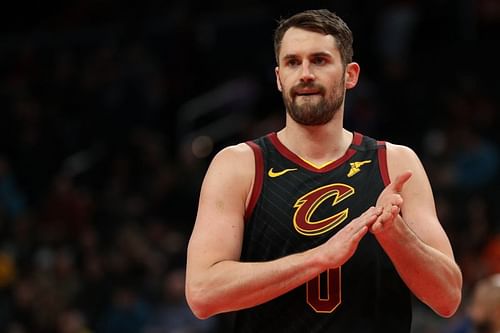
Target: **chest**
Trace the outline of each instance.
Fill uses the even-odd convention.
[[[376,153],[367,152],[362,154],[358,154],[329,170],[313,170],[275,154],[266,155],[263,162],[262,188],[254,210],[246,225],[245,236],[247,249],[256,249],[258,255],[266,253],[265,258],[269,259],[308,249],[324,242],[375,203],[384,186]]]

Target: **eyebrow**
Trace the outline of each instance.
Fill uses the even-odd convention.
[[[331,58],[333,57],[331,53],[325,52],[315,52],[317,53],[313,53],[312,56],[317,57],[326,57]]]
[[[331,58],[333,57],[330,53],[326,52],[314,52],[316,53],[312,53],[309,57],[326,57]],[[288,54],[283,57],[283,60],[296,59],[298,56],[294,54]]]

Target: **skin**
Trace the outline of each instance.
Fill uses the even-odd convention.
[[[308,281],[327,269],[339,267],[350,259],[355,252],[359,242],[367,232],[372,232],[394,264],[399,274],[414,294],[441,316],[448,317],[454,314],[461,300],[462,275],[454,260],[451,245],[437,218],[431,187],[423,167],[415,153],[409,148],[388,143],[387,148],[388,167],[391,182],[380,195],[376,205],[357,217],[325,243],[315,248],[268,262],[251,263],[239,261],[243,238],[245,209],[249,200],[255,174],[253,153],[247,144],[241,144],[225,148],[216,155],[207,171],[201,190],[197,217],[188,247],[186,289],[186,296],[193,313],[200,318],[206,318],[219,313],[248,308],[273,299]],[[277,87],[282,92],[285,103],[295,103],[308,119],[319,104],[341,98],[338,109],[329,110],[331,117],[321,124],[304,126],[287,112],[286,125],[278,134],[279,140],[290,150],[315,165],[322,165],[342,157],[352,141],[353,134],[343,128],[344,93],[356,85],[361,70],[357,63],[343,64],[333,36],[292,28],[284,34],[276,73]],[[323,86],[325,90],[310,88],[298,92],[295,88],[306,83]],[[246,168],[234,168],[236,162]]]
[[[473,292],[472,299],[468,307],[467,311],[478,332],[491,333],[495,333],[500,331],[500,274],[496,274],[479,281],[475,287]]]

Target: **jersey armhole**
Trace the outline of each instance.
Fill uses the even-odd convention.
[[[263,173],[264,165],[262,151],[260,147],[255,142],[251,141],[247,141],[246,144],[248,144],[252,150],[254,154],[255,166],[255,173],[253,185],[250,199],[247,206],[245,210],[245,214],[244,219],[245,223],[249,220],[252,214],[256,204],[261,192],[263,183]]]
[[[390,179],[388,170],[387,155],[386,143],[383,141],[377,141],[378,150],[378,156],[380,172],[384,185],[386,186],[390,183]]]

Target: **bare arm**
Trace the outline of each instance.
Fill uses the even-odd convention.
[[[340,231],[325,244],[302,253],[298,253],[269,262],[249,263],[240,262],[244,225],[243,218],[254,175],[254,157],[249,147],[243,144],[225,149],[216,156],[208,170],[202,186],[196,222],[188,247],[186,275],[186,297],[191,308],[198,317],[205,318],[215,314],[251,307],[262,303],[281,295],[313,278],[328,268],[339,267],[352,256],[360,240],[381,211],[372,208]]]
[[[447,236],[442,228],[437,216],[431,186],[421,162],[413,151],[406,147],[389,144],[387,153],[389,172],[392,182],[384,191],[379,198],[376,206],[384,207],[384,214],[372,225],[372,229],[377,239],[394,264],[399,274],[414,294],[418,298],[443,317],[448,317],[454,314],[461,301],[462,276],[459,268],[455,262],[451,245]],[[401,214],[393,207],[399,204],[398,200],[402,201]],[[392,214],[386,215],[391,208]]]

